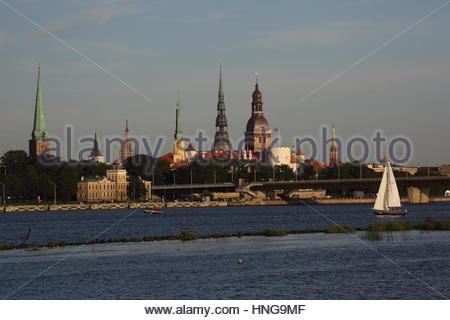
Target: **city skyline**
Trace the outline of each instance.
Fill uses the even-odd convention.
[[[272,128],[281,128],[282,145],[292,146],[292,136],[318,136],[321,125],[334,123],[340,137],[345,139],[357,135],[370,136],[379,128],[389,137],[404,135],[414,143],[414,158],[410,164],[448,163],[450,158],[445,121],[449,114],[450,97],[447,91],[450,80],[450,65],[446,57],[450,51],[445,43],[450,35],[437,26],[444,26],[450,11],[445,8],[339,79],[302,102],[301,98],[381,43],[416,21],[439,5],[439,1],[411,4],[405,12],[387,15],[386,19],[392,23],[376,29],[379,34],[357,25],[340,24],[331,27],[333,19],[346,17],[341,11],[331,19],[315,5],[309,2],[304,6],[323,22],[321,32],[310,18],[299,22],[288,12],[285,24],[275,17],[272,24],[259,29],[265,36],[256,37],[245,47],[243,43],[256,28],[255,23],[245,22],[244,15],[251,7],[247,2],[238,8],[233,1],[217,11],[217,3],[204,5],[197,15],[206,15],[206,19],[197,21],[177,21],[176,25],[190,25],[192,29],[174,31],[169,28],[170,44],[159,38],[127,43],[125,31],[114,38],[117,50],[104,42],[103,46],[88,37],[79,42],[79,35],[88,29],[98,35],[122,26],[137,26],[129,20],[137,14],[143,19],[149,8],[138,1],[127,1],[124,5],[114,1],[106,1],[95,9],[64,3],[66,7],[75,6],[74,20],[78,13],[98,13],[97,22],[87,26],[70,25],[60,29],[52,26],[50,14],[32,17],[93,58],[150,98],[150,102],[109,77],[46,35],[39,33],[19,17],[3,9],[2,14],[9,28],[3,28],[0,39],[2,56],[0,63],[4,71],[0,79],[2,90],[1,153],[11,149],[27,149],[27,141],[30,137],[35,90],[36,64],[41,61],[43,98],[49,136],[63,136],[64,124],[74,124],[76,137],[96,133],[101,136],[122,134],[125,118],[133,124],[133,135],[154,138],[163,135],[170,139],[174,127],[173,115],[177,91],[181,92],[183,101],[183,120],[186,135],[193,136],[201,128],[212,137],[217,109],[217,68],[220,59],[224,67],[224,82],[230,137],[235,140],[243,135],[243,129],[248,118],[255,71],[261,72],[260,80],[263,84],[265,112]],[[184,35],[196,32],[206,25],[211,27],[204,35],[215,40],[211,45],[203,41],[197,50],[177,53],[169,49]],[[363,19],[360,25],[371,26],[370,12],[375,9],[374,15],[384,13],[391,7],[383,1],[359,1],[361,5],[353,12]],[[237,22],[246,32],[235,41],[240,44],[230,48],[231,26]],[[146,49],[138,50],[139,43],[143,46],[152,43],[162,51],[172,51],[169,58],[160,53],[150,57]],[[36,1],[24,6],[20,0],[15,5],[27,15],[33,7],[45,6],[46,1]],[[263,3],[255,10],[264,19],[272,8],[274,17],[278,14],[271,4]],[[140,21],[144,26],[167,26],[167,21]],[[297,4],[288,1],[282,11],[299,9]],[[163,3],[153,4],[159,11],[167,9]],[[417,40],[427,41],[428,46],[415,46]],[[21,48],[39,48],[32,50],[14,55]],[[68,13],[57,5],[54,14]],[[19,27],[12,37],[10,27]],[[184,8],[183,3],[171,1],[172,6],[176,4]],[[333,32],[340,33],[341,37],[332,38]],[[158,11],[158,16],[163,20],[166,16]],[[166,143],[164,150],[170,150],[170,143]],[[137,7],[144,10],[140,13],[132,9]],[[209,47],[213,44],[218,46],[214,51]],[[207,12],[217,12],[208,17]],[[400,6],[401,0],[394,7]]]

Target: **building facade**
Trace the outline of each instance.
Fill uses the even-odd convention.
[[[29,140],[29,153],[30,157],[34,158],[42,156],[52,155],[52,150],[53,145],[51,141],[48,141],[48,133],[46,128],[46,124],[43,104],[42,101],[42,92],[40,84],[40,67],[38,64],[38,70],[37,89],[35,103],[35,109],[32,136],[31,140]]]
[[[268,122],[264,116],[262,94],[259,88],[258,79],[255,85],[255,89],[252,95],[252,110],[250,119],[248,120],[245,132],[245,142],[246,150],[251,152],[257,156],[259,160],[265,162],[268,150],[270,148],[272,137],[272,133]]]
[[[114,169],[112,170],[107,170],[106,177],[84,178],[83,176],[77,187],[77,201],[82,202],[102,202],[106,201],[108,202],[117,201],[119,202],[128,200],[127,191],[129,183],[127,180],[127,171],[123,169]],[[150,199],[152,195],[151,192],[151,181],[142,180],[147,190],[146,199]]]

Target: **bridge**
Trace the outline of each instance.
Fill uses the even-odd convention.
[[[319,180],[281,181],[252,182],[241,186],[234,183],[222,183],[171,185],[159,185],[153,186],[153,194],[163,197],[168,200],[173,200],[181,196],[185,196],[194,193],[203,193],[207,191],[216,192],[244,192],[250,194],[260,191],[266,194],[277,191],[288,192],[297,189],[325,189],[330,194],[342,192],[344,190],[349,192],[357,190],[375,194],[378,190],[381,178],[368,178],[364,179],[341,179]],[[443,187],[450,189],[450,176],[433,176],[425,177],[402,177],[396,178],[397,184],[402,195],[406,195],[408,187],[414,187],[420,190],[426,191],[434,186]]]
[[[319,180],[282,181],[257,182],[248,184],[246,187],[253,191],[265,191],[283,190],[288,191],[296,189],[325,189],[329,192],[347,190],[356,190],[377,192],[382,178],[368,178],[366,179],[341,179]],[[432,176],[430,177],[404,177],[396,178],[397,184],[400,191],[405,190],[409,187],[426,188],[434,186],[447,186],[450,188],[450,176]]]
[[[237,186],[233,183],[217,183],[213,184],[194,184],[160,185],[156,185],[152,187],[152,193],[158,196],[163,197],[167,200],[174,200],[182,196],[189,195],[195,193],[199,193],[201,194],[207,191],[216,192],[235,192]]]

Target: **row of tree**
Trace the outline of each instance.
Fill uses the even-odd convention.
[[[39,198],[43,201],[52,201],[54,198],[55,188],[58,202],[67,202],[76,200],[77,184],[80,180],[82,176],[104,176],[108,166],[104,164],[82,163],[57,162],[55,161],[45,164],[39,161],[31,159],[25,151],[10,151],[4,154],[1,158],[2,169],[0,173],[0,182],[5,185],[6,200],[15,201],[35,201]]]
[[[257,181],[309,179],[325,179],[374,178],[382,176],[366,166],[355,163],[348,163],[342,164],[338,167],[327,168],[318,170],[311,165],[304,165],[295,173],[287,164],[273,167],[259,163],[246,162],[234,160],[221,164],[211,160],[199,159],[187,165],[172,169],[167,161],[155,159],[145,155],[138,155],[125,161],[124,167],[128,172],[130,182],[128,192],[129,197],[139,199],[145,195],[145,187],[140,178],[152,181],[157,185],[218,183],[231,182],[237,183],[241,179],[247,182]],[[66,162],[54,160],[45,163],[29,157],[25,151],[7,151],[1,158],[0,183],[4,184],[6,196],[10,201],[35,201],[38,197],[44,201],[53,201],[56,187],[57,202],[76,201],[77,185],[83,175],[85,177],[106,176],[106,170],[112,166],[105,164],[86,162]],[[405,175],[405,173],[396,173],[396,175]]]

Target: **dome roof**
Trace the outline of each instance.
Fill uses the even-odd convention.
[[[269,131],[270,129],[268,121],[265,118],[262,114],[258,114],[260,115],[255,115],[250,118],[247,123],[246,130],[248,132],[256,132]]]

